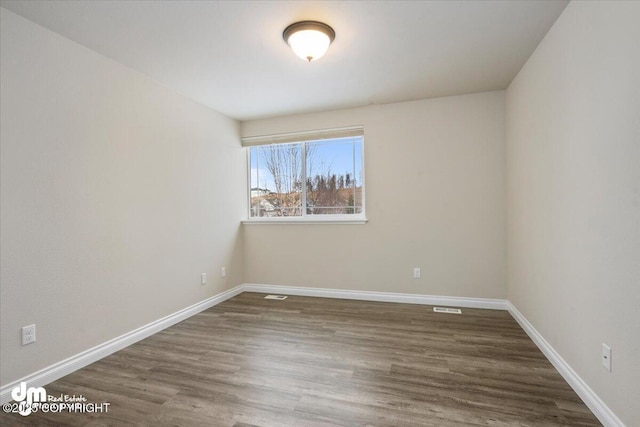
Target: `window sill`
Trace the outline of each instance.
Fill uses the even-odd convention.
[[[359,225],[366,224],[368,220],[364,217],[352,218],[346,218],[342,217],[340,218],[318,218],[314,219],[302,218],[266,218],[243,220],[242,224],[256,225],[258,224],[262,225],[267,224],[271,225],[282,224],[322,224],[345,225]]]

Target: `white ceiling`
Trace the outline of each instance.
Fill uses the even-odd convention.
[[[159,83],[236,119],[244,120],[303,112],[317,111],[495,90],[506,88],[567,4],[563,1],[202,1],[1,1],[2,6],[87,47],[146,75]],[[320,20],[332,26],[336,32],[336,39],[325,56],[316,62],[306,63],[294,55],[280,36],[286,26],[298,20]]]

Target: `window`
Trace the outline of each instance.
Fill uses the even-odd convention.
[[[363,137],[361,133],[355,136],[347,136],[254,146],[249,148],[250,186],[249,190],[250,208],[249,218],[253,220],[287,220],[336,221],[364,220],[364,182],[363,159]]]

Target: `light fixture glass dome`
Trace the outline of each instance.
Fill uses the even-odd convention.
[[[292,24],[285,29],[283,33],[283,38],[298,57],[309,62],[313,61],[321,57],[325,54],[335,37],[335,33],[333,29],[324,23],[313,21],[303,21]]]

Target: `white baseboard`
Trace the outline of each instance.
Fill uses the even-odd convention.
[[[124,348],[188,318],[200,312],[218,304],[243,292],[242,286],[240,285],[155,321],[92,348],[3,386],[0,389],[0,405],[11,400],[11,390],[23,381],[31,387],[39,387],[44,386],[52,382]]]
[[[453,306],[459,307],[504,310],[508,309],[508,300],[476,298],[454,297],[413,294],[361,291],[319,288],[300,287],[245,283],[242,285],[243,291],[250,292],[282,294],[304,296],[332,298],[401,303],[431,305]]]
[[[625,427],[624,423],[613,412],[556,351],[519,311],[511,302],[508,302],[508,310],[522,328],[566,381],[605,427]]]
[[[103,358],[111,354],[237,295],[243,292],[254,292],[345,299],[459,307],[504,310],[508,310],[514,318],[547,358],[605,427],[626,427],[623,423],[515,307],[508,300],[494,299],[472,298],[362,291],[256,284],[245,283],[127,333],[62,361],[1,387],[0,392],[0,404],[9,402],[11,390],[22,381],[33,387],[41,387]]]

